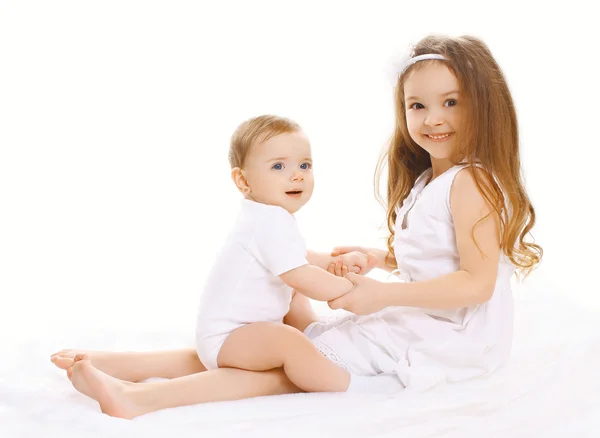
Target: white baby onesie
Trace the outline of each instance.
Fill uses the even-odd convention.
[[[288,286],[279,278],[281,274],[307,264],[305,241],[301,235],[294,217],[282,207],[263,204],[249,200],[243,200],[237,220],[222,249],[217,257],[203,289],[196,325],[196,349],[203,364],[209,369],[218,368],[217,356],[227,336],[234,330],[244,325],[257,322],[269,322],[280,323],[289,310],[292,294],[292,288]]]

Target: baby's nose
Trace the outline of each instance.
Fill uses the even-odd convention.
[[[305,179],[303,174],[300,170],[296,170],[298,171],[293,172],[292,176],[292,180],[296,181]]]

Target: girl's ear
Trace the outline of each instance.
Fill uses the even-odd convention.
[[[251,191],[247,180],[242,169],[239,167],[234,167],[231,172],[231,176],[233,181],[242,194],[247,194]]]

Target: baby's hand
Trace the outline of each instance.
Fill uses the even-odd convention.
[[[363,275],[370,271],[374,266],[376,261],[371,254],[367,255],[361,252],[353,251],[341,255],[337,257],[337,261],[330,264],[327,271],[337,276],[345,276],[350,272]]]

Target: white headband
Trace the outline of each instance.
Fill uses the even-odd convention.
[[[424,55],[420,55],[407,59],[401,67],[399,74],[400,75],[410,66],[417,62],[425,60],[446,60],[448,59],[439,54],[422,54]]]
[[[408,54],[399,59],[397,58],[392,60],[390,64],[388,69],[388,73],[390,77],[390,81],[394,87],[396,86],[399,76],[403,74],[409,67],[417,62],[427,60],[447,60],[447,58],[439,54],[424,54],[416,56],[412,56],[414,52],[412,48]]]

